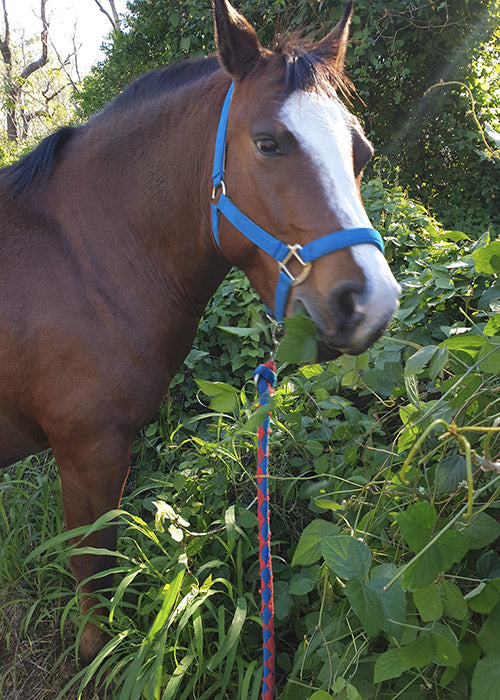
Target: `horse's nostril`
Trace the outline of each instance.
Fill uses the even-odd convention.
[[[329,299],[330,309],[338,328],[348,328],[352,329],[361,323],[364,319],[364,314],[360,309],[360,299],[363,293],[364,289],[362,284],[354,281],[345,281],[340,283],[330,292]]]

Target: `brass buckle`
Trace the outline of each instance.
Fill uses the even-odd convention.
[[[311,262],[305,262],[302,258],[298,251],[302,250],[302,246],[300,244],[288,245],[289,252],[282,261],[277,261],[280,267],[287,275],[291,281],[291,286],[295,286],[301,284],[306,279],[309,274],[312,264]],[[302,265],[303,269],[297,277],[294,276],[287,267],[287,264],[293,257]]]

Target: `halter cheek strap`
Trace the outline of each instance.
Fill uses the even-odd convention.
[[[304,246],[297,244],[292,245],[284,243],[267,232],[250,219],[236,207],[227,195],[224,180],[227,125],[234,84],[231,84],[222,109],[217,133],[212,178],[213,188],[212,197],[213,201],[219,188],[221,193],[217,202],[211,204],[213,235],[219,248],[219,223],[221,214],[238,230],[262,250],[278,262],[280,273],[275,292],[274,317],[279,323],[283,320],[290,288],[303,282],[309,273],[312,262],[329,253],[359,244],[369,243],[375,245],[383,254],[384,245],[380,234],[373,228],[353,228],[330,233],[311,241]],[[298,276],[294,276],[287,266],[293,258],[301,264],[302,269]]]

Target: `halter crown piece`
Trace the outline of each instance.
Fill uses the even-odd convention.
[[[371,228],[353,228],[327,234],[304,245],[284,243],[267,232],[250,219],[234,205],[228,196],[224,179],[227,124],[234,84],[232,83],[225,98],[217,131],[212,178],[213,186],[211,210],[213,235],[219,248],[219,222],[221,213],[239,231],[279,263],[280,272],[275,292],[274,315],[277,322],[281,322],[284,316],[290,288],[302,282],[307,276],[312,262],[329,253],[358,244],[371,243],[384,253],[384,245],[379,232]],[[287,269],[287,264],[293,257],[302,265],[303,271],[296,277]],[[221,192],[217,203],[215,198],[219,188]]]

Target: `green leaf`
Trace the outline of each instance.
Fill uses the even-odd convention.
[[[320,497],[314,499],[315,505],[322,509],[329,510],[338,511],[336,510],[341,510],[345,507],[340,503],[324,498],[318,498]]]
[[[258,524],[258,520],[256,515],[254,512],[247,509],[243,509],[238,513],[237,518],[237,522],[238,526],[247,529],[251,529],[255,528]]]
[[[307,363],[312,363],[316,362],[317,352],[318,331],[316,325],[309,317],[302,314],[297,314],[292,317],[284,319],[286,334],[279,344],[276,354],[276,361],[298,364]]]
[[[185,571],[181,570],[177,575],[173,581],[164,588],[165,592],[161,608],[148,632],[146,639],[151,640],[163,627],[172,609],[180,589],[184,576]]]
[[[500,654],[500,636],[499,632],[500,626],[500,603],[498,603],[491,611],[485,620],[477,636],[477,642],[486,654]]]
[[[403,673],[413,667],[420,668],[427,666],[433,661],[435,654],[433,641],[430,635],[421,635],[421,636],[402,647],[390,649],[376,658],[374,673],[374,682],[377,683],[394,678],[398,678]]]
[[[417,379],[415,374],[409,374],[404,377],[404,381],[406,390],[411,403],[415,408],[420,409],[421,405],[418,390],[418,384]]]
[[[429,535],[437,520],[437,515],[433,506],[427,503],[418,503],[408,507],[405,511],[398,513],[395,518],[401,530],[403,536],[411,550],[418,553],[429,541]]]
[[[328,693],[322,690],[317,690],[319,691],[316,691],[310,696],[308,700],[332,700],[332,696]]]
[[[305,574],[294,574],[291,580],[288,588],[290,595],[294,595],[299,596],[305,595],[315,588],[316,582],[311,578]]]
[[[445,572],[456,562],[460,561],[468,550],[467,542],[461,534],[452,530],[446,530],[441,536],[426,552],[405,571],[404,578],[404,586],[410,589],[423,588],[430,584],[437,578],[439,574]]]
[[[471,253],[474,260],[476,271],[489,274],[500,274],[500,239],[497,239],[480,248],[477,248]]]
[[[258,333],[258,329],[251,327],[226,326],[219,325],[216,327],[231,334],[239,337],[246,338],[256,333]]]
[[[483,330],[484,335],[488,336],[492,336],[496,335],[500,333],[500,313],[495,313],[489,320],[486,324]]]
[[[442,238],[446,240],[450,240],[456,242],[464,240],[470,240],[470,237],[461,231],[447,230],[441,233]]]
[[[469,549],[482,549],[493,543],[500,535],[500,523],[494,518],[484,512],[478,512],[467,525],[463,525],[459,528],[459,532],[466,538]]]
[[[430,361],[439,348],[433,345],[429,345],[422,348],[415,353],[407,360],[404,371],[404,376],[415,375],[422,371],[423,369]]]
[[[433,641],[435,657],[433,661],[439,665],[450,666],[455,668],[461,663],[461,655],[457,647],[456,642],[453,642],[441,635],[433,632],[431,636]]]
[[[356,687],[349,683],[342,677],[338,677],[334,682],[331,687],[332,692],[334,693],[333,697],[337,698],[341,698],[344,700],[362,700],[362,697],[359,693]],[[310,700],[316,696],[314,693],[308,700]],[[324,691],[317,691],[320,692],[326,692]],[[329,698],[332,696],[328,696]]]
[[[499,696],[500,680],[500,653],[490,654],[479,660],[474,669],[471,684],[471,695],[470,700],[498,700]]]
[[[483,581],[465,596],[469,608],[474,612],[485,614],[489,614],[498,603],[500,599],[499,593],[494,586]]]
[[[419,668],[424,667],[433,662],[435,653],[432,636],[427,634],[423,634],[403,647],[401,649],[403,663],[404,662],[407,669],[414,667]]]
[[[447,347],[439,347],[434,355],[431,360],[429,367],[429,375],[431,379],[435,379],[443,370],[448,360],[449,352]]]
[[[269,404],[260,406],[252,413],[244,425],[244,429],[248,432],[255,432],[260,425],[262,424],[274,407],[274,401],[273,396],[269,396]]]
[[[462,593],[456,584],[450,581],[444,579],[440,582],[439,587],[442,598],[443,608],[443,612],[445,616],[460,620],[464,620],[467,616],[468,612],[467,604]]]
[[[294,603],[294,601],[288,591],[288,583],[285,581],[277,580],[274,585],[275,613],[277,620],[285,620],[291,613]]]
[[[452,336],[441,343],[441,346],[445,346],[453,350],[462,350],[473,355],[485,345],[487,341],[483,336],[476,333],[467,332]]]
[[[218,650],[210,660],[206,667],[211,671],[215,670],[222,662],[237,643],[246,618],[247,610],[247,600],[243,597],[239,597],[236,602],[236,610],[228,632],[224,635],[223,640]]]
[[[374,683],[380,683],[401,676],[408,668],[402,657],[401,648],[392,648],[376,657],[374,672]]]
[[[461,482],[465,481],[467,476],[465,460],[462,455],[450,455],[439,462],[436,468],[435,475],[435,482],[438,493],[443,494],[447,494],[455,492]]]
[[[321,542],[321,552],[329,568],[338,576],[345,579],[356,578],[362,581],[367,578],[372,562],[372,555],[370,550],[367,545],[355,538],[347,535],[324,537]]]
[[[239,392],[235,387],[223,382],[213,382],[197,379],[195,381],[204,393],[211,398],[210,406],[214,411],[223,412],[229,412],[237,408],[238,402],[237,395],[238,397]]]
[[[350,578],[345,585],[345,592],[351,606],[360,621],[369,637],[373,637],[382,629],[384,622],[384,614],[377,590],[374,590],[372,581],[361,581],[357,578]]]
[[[402,588],[399,580],[393,583],[390,588],[386,590],[385,587],[393,577],[397,569],[391,565],[387,568],[392,572],[384,574],[381,573],[385,567],[383,566],[374,567],[371,573],[380,572],[380,575],[375,576],[371,578],[369,583],[370,587],[377,595],[382,606],[384,619],[382,625],[382,629],[400,641],[403,633],[406,620],[407,604],[405,591]]]
[[[179,25],[180,19],[180,13],[175,11],[170,13],[169,18],[171,25],[175,28]]]
[[[306,566],[313,564],[321,557],[321,542],[323,538],[328,536],[337,535],[340,530],[338,526],[329,521],[321,519],[316,519],[306,526],[302,533],[293,556],[291,564],[293,566],[299,565]]]
[[[492,337],[478,352],[476,360],[481,362],[479,366],[481,371],[488,374],[498,375],[500,364],[500,338],[496,337]]]
[[[418,426],[414,425],[412,421],[412,417],[419,412],[420,401],[417,392],[416,397],[419,406],[413,405],[401,406],[399,410],[399,414],[405,428],[401,433],[399,437],[397,446],[398,452],[402,452],[413,444],[418,436],[419,432]],[[407,382],[405,381],[406,388],[409,394],[409,388]]]
[[[437,620],[443,615],[443,605],[438,585],[434,584],[430,584],[424,588],[417,589],[413,591],[413,599],[423,623]]]

